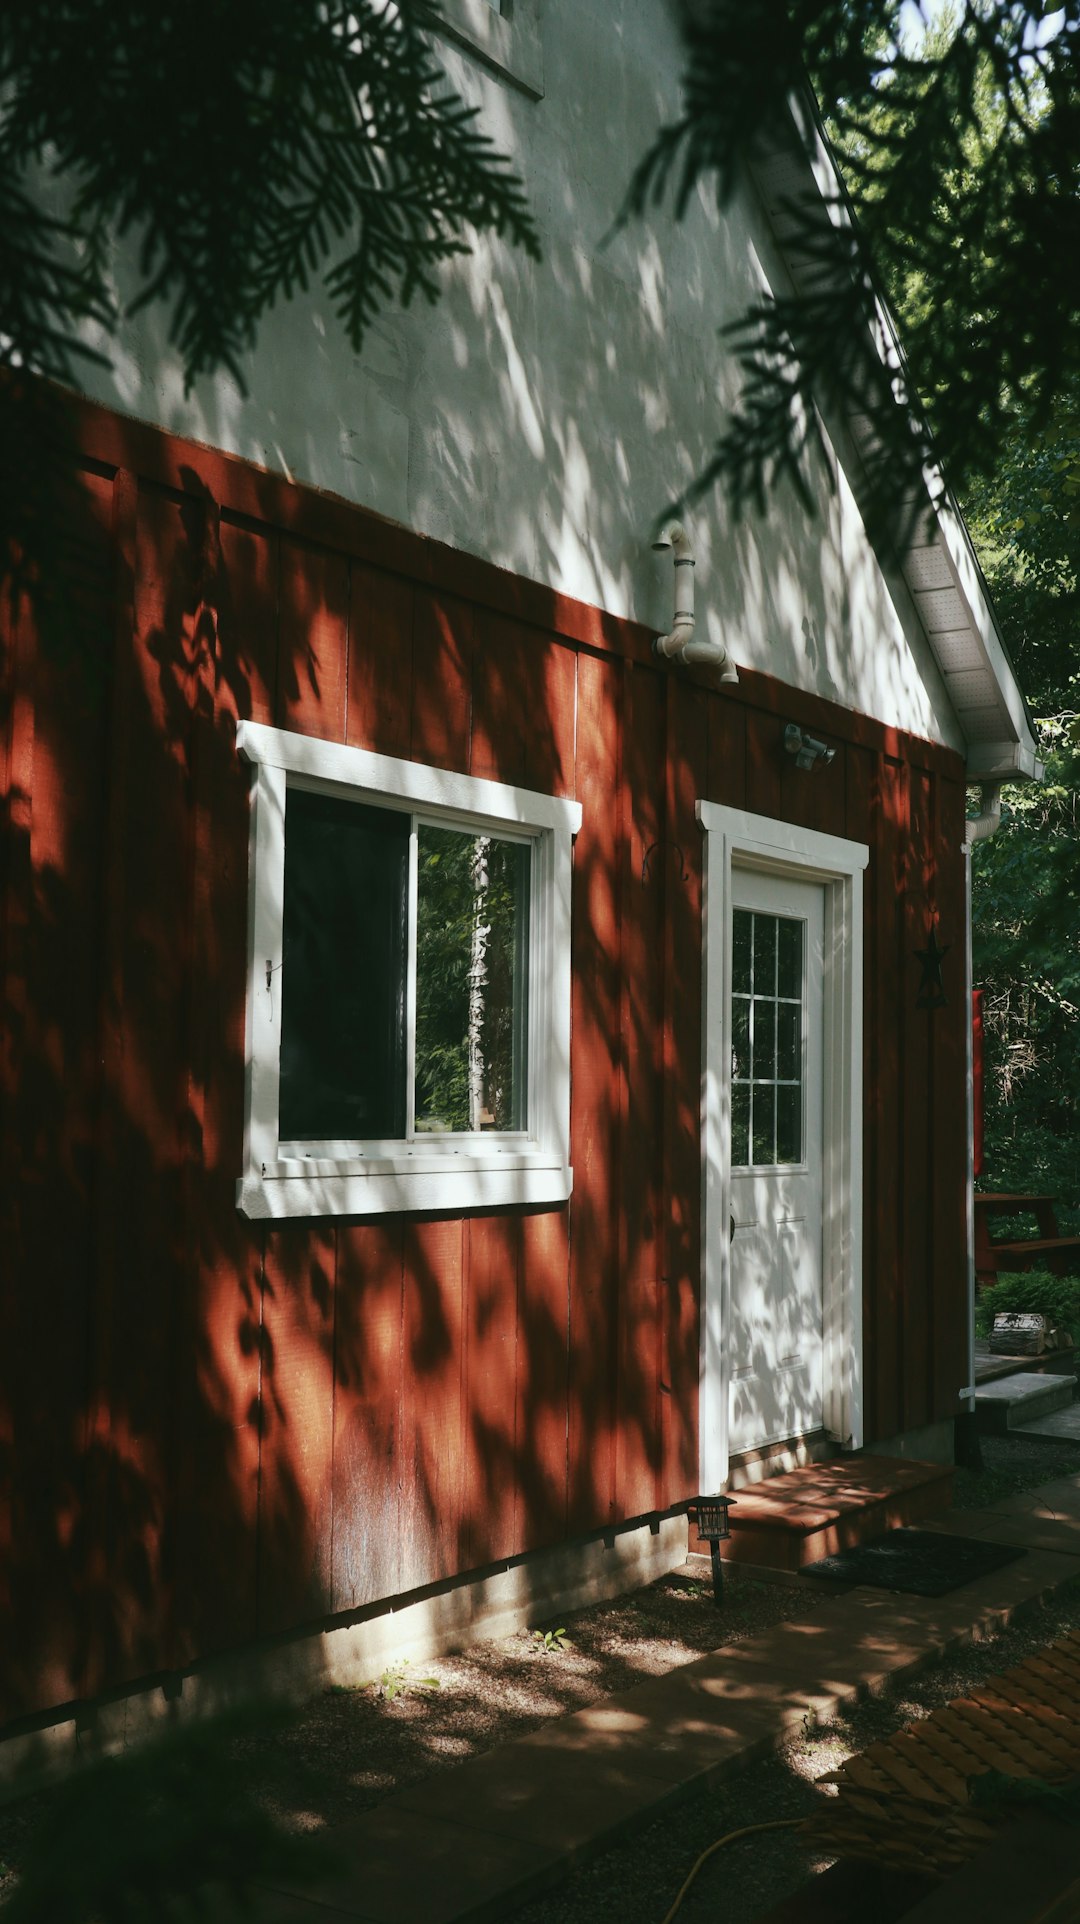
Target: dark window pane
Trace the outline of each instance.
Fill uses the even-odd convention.
[[[410,824],[408,816],[290,787],[286,802],[279,1131],[282,1140],[400,1138],[405,1132],[405,976],[406,904]]]
[[[802,1092],[800,1087],[780,1087],[777,1091],[777,1139],[776,1158],[778,1163],[797,1163],[802,1161],[801,1128],[802,1104]]]
[[[758,914],[753,916],[754,928],[753,979],[754,993],[760,996],[773,996],[775,991],[777,918]]]
[[[754,999],[753,1006],[753,1079],[772,1079],[776,1073],[776,1003]]]
[[[747,1084],[737,1084],[732,1087],[731,1161],[732,1167],[746,1167],[749,1163],[749,1127],[750,1093]]]
[[[800,1079],[802,1071],[801,1048],[801,1006],[796,1003],[779,1003],[777,1007],[777,1077],[781,1080],[795,1081]]]
[[[750,1004],[748,998],[740,997],[732,1000],[732,1059],[731,1072],[733,1077],[750,1077]]]
[[[751,912],[736,908],[733,913],[733,945],[732,988],[734,993],[749,994],[751,989],[751,937],[752,917]]]
[[[789,997],[801,1000],[802,994],[803,959],[803,940],[804,926],[801,922],[785,918],[779,921],[778,954],[778,972],[777,993],[783,997]]]
[[[775,1158],[775,1087],[768,1084],[753,1084],[752,1128],[753,1164],[773,1165]]]
[[[422,825],[418,831],[415,1127],[420,1131],[518,1130],[526,1128],[527,974],[530,850],[528,845]]]

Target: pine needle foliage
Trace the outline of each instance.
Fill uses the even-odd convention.
[[[537,237],[520,182],[442,75],[423,27],[434,9],[409,0],[39,0],[35,7],[5,10],[0,30],[0,284],[5,290],[1,324],[8,363],[66,379],[80,350],[74,323],[116,318],[109,254],[116,237],[137,242],[140,283],[134,306],[163,300],[188,380],[224,366],[241,386],[259,320],[276,303],[321,282],[355,351],[376,314],[390,303],[438,298],[440,265],[469,247],[469,229],[490,229],[537,254]],[[47,215],[29,186],[56,180],[70,185],[69,211],[63,219]]]
[[[104,361],[123,306],[117,286],[117,243],[126,242],[125,274],[136,271],[128,312],[161,301],[188,383],[222,368],[245,390],[245,364],[264,316],[279,302],[318,286],[357,353],[374,318],[390,306],[439,297],[441,268],[487,230],[538,257],[539,239],[520,181],[443,75],[428,30],[438,8],[417,0],[37,0],[33,6],[0,9],[0,437],[11,456],[0,471],[0,563],[15,588],[55,576],[48,537],[64,446],[63,415],[54,398],[26,375],[74,386],[88,359]]]
[[[743,396],[694,492],[722,483],[736,510],[762,506],[770,487],[786,475],[807,499],[806,452],[819,433],[812,409],[868,419],[873,456],[867,491],[869,518],[887,526],[894,501],[920,483],[924,465],[938,457],[957,486],[990,473],[1004,439],[1019,417],[1037,432],[1052,416],[1056,394],[1080,373],[1080,0],[1053,11],[1043,0],[960,0],[917,47],[906,36],[902,0],[754,0],[680,0],[687,59],[682,116],[660,133],[633,176],[623,219],[643,213],[669,196],[681,217],[699,181],[713,180],[721,205],[729,200],[751,164],[792,145],[792,99],[813,115],[812,88],[842,176],[826,210],[793,201],[783,208],[798,269],[794,295],[758,302],[728,331],[743,373]],[[881,296],[905,287],[904,372],[900,386],[884,372],[876,344]]]

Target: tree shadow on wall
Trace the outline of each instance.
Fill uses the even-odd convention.
[[[693,777],[682,771],[660,677],[612,655],[576,651],[549,630],[419,583],[371,558],[369,533],[323,547],[289,525],[311,502],[283,491],[260,517],[225,497],[215,456],[178,462],[134,426],[119,453],[86,459],[63,535],[81,639],[36,632],[30,603],[5,613],[4,1191],[6,1412],[2,1436],[11,1587],[4,1728],[25,1733],[104,1697],[102,1740],[132,1731],[125,1695],[215,1656],[369,1613],[379,1602],[649,1513],[690,1495],[695,1462],[697,1339],[697,865],[643,854],[693,842]],[[233,1192],[243,1150],[248,781],[234,749],[236,718],[249,717],[558,793],[582,793],[588,805],[574,875],[574,1201],[564,1210],[257,1225],[238,1215]],[[612,799],[619,770],[635,799]]]

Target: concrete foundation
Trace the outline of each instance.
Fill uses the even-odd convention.
[[[896,1435],[891,1438],[876,1440],[866,1445],[867,1452],[880,1457],[895,1457],[951,1465],[955,1463],[955,1418],[946,1420]]]

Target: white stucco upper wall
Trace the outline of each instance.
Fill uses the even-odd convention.
[[[736,373],[717,335],[767,280],[783,280],[762,212],[751,194],[720,215],[704,186],[680,225],[667,207],[604,243],[635,165],[662,122],[678,114],[682,51],[671,11],[654,0],[519,0],[519,23],[530,26],[528,92],[448,40],[437,43],[449,76],[524,178],[545,250],[540,266],[492,240],[446,270],[443,302],[384,314],[355,358],[319,293],[280,308],[264,322],[243,398],[227,376],[200,381],[188,396],[160,311],[148,310],[105,347],[113,366],[87,369],[85,390],[103,403],[368,506],[426,534],[605,609],[668,629],[672,610],[672,565],[649,547],[655,520],[704,466],[736,391]],[[735,661],[959,749],[964,740],[903,581],[887,583],[870,550],[841,467],[832,489],[822,474],[820,514],[810,519],[792,494],[774,495],[768,516],[733,527],[721,495],[708,496],[687,519],[695,546],[699,630],[723,643]],[[453,0],[460,23],[467,17],[488,0]]]

